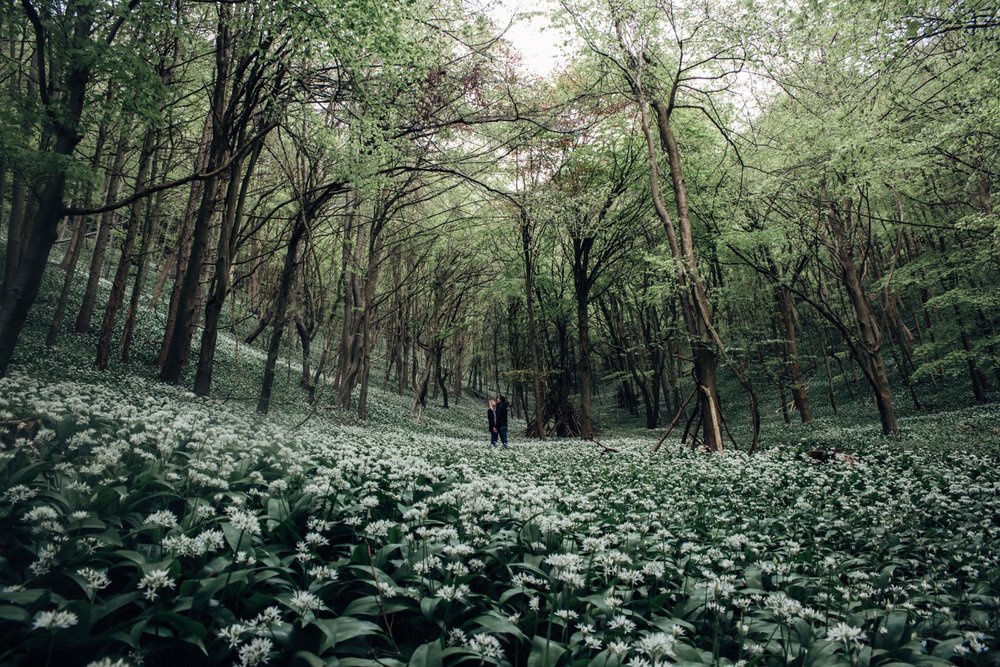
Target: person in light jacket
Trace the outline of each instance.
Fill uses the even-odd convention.
[[[496,402],[492,398],[488,403],[487,416],[491,442],[490,442],[491,446],[496,446],[498,435],[497,419]]]

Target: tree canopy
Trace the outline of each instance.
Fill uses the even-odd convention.
[[[64,283],[46,344],[99,327],[95,364],[155,363],[160,378],[210,396],[217,347],[233,339],[260,350],[268,362],[258,386],[258,411],[267,412],[281,352],[299,356],[304,399],[366,413],[373,380],[412,396],[413,413],[434,401],[506,392],[533,436],[599,434],[594,397],[613,394],[615,408],[647,428],[676,429],[712,451],[758,443],[762,405],[777,404],[786,418],[812,422],[819,393],[835,413],[839,393],[866,394],[884,433],[897,433],[900,408],[922,410],[960,396],[989,401],[1000,378],[999,284],[1000,228],[993,202],[1000,172],[1000,45],[996,7],[992,2],[655,2],[644,0],[561,0],[548,18],[571,36],[567,63],[545,79],[529,74],[492,14],[458,1],[261,3],[20,2],[3,7],[0,72],[0,212],[6,224],[3,296],[0,306],[0,375],[16,363],[21,333],[46,275],[59,271]],[[159,338],[133,348],[140,304],[162,312]],[[82,303],[70,288],[87,275]]]

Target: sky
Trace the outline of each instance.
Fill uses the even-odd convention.
[[[487,14],[491,16],[498,26],[506,26],[515,15],[527,12],[537,12],[541,14],[528,17],[520,17],[506,33],[506,37],[522,55],[524,68],[531,73],[541,77],[546,77],[567,62],[560,45],[566,38],[566,33],[562,30],[552,26],[546,14],[556,6],[554,0],[484,0],[483,5]]]

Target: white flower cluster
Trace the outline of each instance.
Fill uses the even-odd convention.
[[[175,588],[176,583],[167,570],[163,569],[155,569],[145,574],[141,579],[138,585],[139,590],[143,591],[145,599],[152,601],[156,600],[161,590]]]

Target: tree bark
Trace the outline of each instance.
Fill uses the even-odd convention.
[[[823,183],[822,193],[827,209],[827,217],[832,234],[841,280],[846,290],[854,316],[858,340],[848,343],[872,389],[884,434],[894,434],[900,432],[896,419],[891,388],[881,351],[882,334],[861,281],[860,273],[854,259],[853,247],[849,241],[847,230],[851,223],[851,199],[846,199],[842,208],[830,199]]]
[[[362,362],[362,336],[364,299],[361,278],[363,250],[368,244],[368,225],[359,219],[360,200],[353,191],[347,194],[348,211],[344,221],[344,236],[342,252],[342,279],[344,306],[339,361],[336,384],[338,405],[345,409],[351,408],[353,391],[356,386]]]
[[[68,303],[70,293],[75,276],[79,257],[84,243],[87,222],[85,216],[75,216],[73,220],[73,233],[64,261],[65,265],[63,268],[65,272],[62,290],[46,337],[46,347],[52,348],[56,343]]]
[[[150,255],[152,245],[161,231],[159,221],[165,191],[161,191],[153,198],[147,200],[141,236],[141,243],[137,255],[138,264],[128,305],[122,334],[121,351],[121,359],[124,364],[129,363],[140,299],[142,298],[151,261]],[[154,173],[150,179],[152,183],[159,175],[164,162],[162,157],[158,165],[154,164]]]
[[[205,179],[200,203],[191,238],[191,249],[177,301],[176,320],[173,325],[160,373],[161,380],[175,384],[179,382],[184,363],[189,351],[206,248],[208,242],[211,220],[217,203],[220,175],[214,175]],[[208,169],[214,174],[225,161],[229,142],[228,134],[231,130],[224,120],[232,54],[228,5],[224,4],[220,6],[215,48],[216,72],[211,107],[212,120],[211,139],[207,160]]]
[[[96,366],[102,371],[108,367],[115,321],[124,299],[129,268],[131,264],[133,246],[141,225],[140,218],[142,199],[137,199],[131,204],[126,235],[121,248],[121,253],[113,281],[110,295],[105,309],[97,351]],[[141,147],[136,185],[136,191],[142,191],[148,184],[156,133],[152,127],[146,130]]]
[[[799,414],[802,423],[812,423],[813,419],[808,401],[807,384],[803,375],[800,362],[796,329],[795,307],[791,292],[787,287],[779,285],[775,289],[775,297],[778,304],[783,328],[783,346],[784,376],[790,384],[794,405]]]
[[[650,186],[654,207],[667,235],[678,281],[678,294],[685,326],[690,342],[703,431],[703,446],[710,451],[720,451],[724,449],[722,420],[715,374],[716,358],[708,338],[708,328],[711,324],[706,295],[696,272],[697,267],[687,200],[687,192],[683,180],[679,151],[670,126],[668,108],[660,101],[650,103],[656,113],[661,145],[667,154],[680,224],[681,235],[679,240],[672,220],[666,209],[660,189],[660,177],[644,93],[641,86],[636,86],[636,95],[640,113],[640,121],[647,148],[647,157],[650,168]]]
[[[544,385],[534,301],[534,276],[531,252],[531,237],[530,224],[527,212],[523,206],[519,208],[519,218],[521,241],[525,275],[525,296],[528,320],[528,343],[531,350],[532,360],[532,375],[535,401],[534,422],[534,435],[540,439],[545,439],[544,403],[547,399],[543,389]]]
[[[272,333],[268,344],[267,355],[257,410],[259,414],[267,414],[270,407],[275,371],[285,324],[288,317],[288,308],[298,260],[300,244],[307,233],[312,220],[321,208],[337,193],[344,187],[343,183],[328,185],[311,199],[304,198],[294,219],[292,231],[286,250],[282,271],[280,275],[272,319]]]
[[[375,301],[383,242],[382,238],[377,229],[373,231],[374,238],[370,240],[365,284],[363,292],[364,298],[362,329],[360,383],[357,414],[359,419],[363,421],[367,419],[367,406],[371,366],[371,355],[374,342],[372,328],[372,321],[375,315]]]
[[[106,210],[101,215],[90,263],[88,279],[83,300],[74,323],[75,333],[86,333],[90,328],[103,266],[111,229],[115,222],[116,214],[114,210]],[[126,118],[121,135],[116,145],[114,158],[108,176],[105,200],[105,206],[117,201],[120,185],[123,179],[123,171],[131,138],[131,121]]]
[[[11,191],[11,208],[8,220],[4,275],[3,282],[0,291],[6,292],[9,282],[13,280],[23,251],[23,246],[28,229],[28,185],[23,174],[15,172]],[[32,56],[29,68],[29,74],[26,80],[26,99],[33,99],[36,93],[39,72],[38,59]],[[26,116],[20,129],[25,136],[33,136],[30,118]],[[17,77],[13,77],[11,85],[16,91]],[[2,199],[2,190],[0,190],[0,199]]]
[[[573,239],[574,248],[572,273],[574,285],[579,353],[578,378],[580,385],[581,403],[580,420],[581,430],[580,437],[589,441],[593,436],[591,383],[592,379],[591,356],[591,347],[588,312],[592,279],[588,266],[589,253],[593,245],[593,238]]]
[[[205,306],[205,318],[199,353],[194,390],[195,394],[201,396],[210,396],[213,368],[218,336],[218,328],[224,303],[229,291],[231,266],[241,219],[250,185],[263,144],[259,142],[251,153],[242,180],[238,178],[242,169],[242,160],[236,159],[232,165],[216,252],[212,293]]]
[[[289,303],[292,284],[294,277],[300,243],[306,232],[308,223],[307,217],[308,213],[303,207],[296,217],[291,236],[287,246],[282,272],[279,281],[273,318],[272,333],[269,342],[260,395],[256,411],[261,414],[267,414],[270,407],[275,371]]]
[[[66,169],[60,164],[45,177],[39,205],[27,235],[27,242],[14,269],[7,268],[3,287],[0,291],[0,379],[6,375],[30,309],[36,301],[51,249],[57,237],[58,225],[64,213],[63,197],[66,185]],[[53,123],[54,142],[51,153],[68,159],[82,138],[79,126],[91,72],[86,57],[69,60],[59,93],[61,99],[57,109],[53,106],[54,100],[43,98]],[[77,8],[71,41],[74,45],[85,43],[91,33],[93,9],[85,3]],[[44,27],[39,27],[38,32],[44,31]]]

